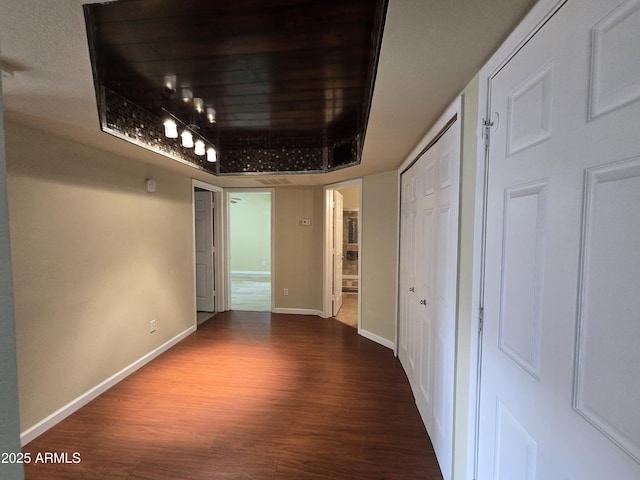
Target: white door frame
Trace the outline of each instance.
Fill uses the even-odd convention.
[[[502,68],[556,12],[567,0],[539,0],[521,22],[481,69],[479,75],[479,86],[476,178],[475,176],[476,206],[474,224],[472,295],[474,306],[474,314],[471,320],[472,332],[479,332],[473,338],[470,355],[469,420],[467,442],[470,448],[467,449],[466,470],[462,472],[454,472],[457,478],[477,478],[478,449],[479,396],[481,381],[480,369],[482,354],[482,333],[480,329],[480,312],[484,302],[484,269],[486,209],[488,152],[485,148],[483,134],[483,121],[490,117],[490,81]]]
[[[330,213],[332,192],[339,189],[356,186],[359,187],[358,242],[359,247],[358,260],[358,287],[359,291],[358,300],[358,332],[360,333],[362,327],[361,318],[361,302],[362,296],[361,269],[362,254],[361,256],[362,242],[362,178],[337,183],[324,186],[324,211],[323,234],[323,311],[322,309],[323,318],[329,318],[332,314],[332,275],[333,269],[332,264],[333,260],[330,252],[332,241],[330,234],[332,230],[330,224],[331,218]]]
[[[226,310],[231,309],[231,277],[230,254],[230,238],[229,217],[230,213],[229,208],[231,194],[236,193],[270,193],[270,219],[271,237],[270,244],[271,266],[270,276],[271,282],[271,312],[274,312],[275,300],[275,293],[274,289],[276,273],[275,270],[274,242],[275,222],[275,190],[272,188],[224,188],[223,201],[224,234],[225,244],[227,247],[223,261],[223,276],[225,288],[225,300]]]
[[[227,288],[223,280],[223,264],[222,259],[226,258],[226,251],[227,243],[223,234],[223,230],[226,230],[223,220],[224,219],[221,205],[216,205],[215,214],[213,218],[213,222],[215,227],[215,236],[214,241],[217,251],[217,264],[214,270],[214,276],[216,287],[216,297],[215,307],[216,311],[224,311],[228,310],[228,305],[225,300],[227,297],[225,289]],[[195,243],[196,239],[195,224],[195,187],[212,192],[219,204],[222,200],[223,189],[217,186],[192,178],[192,184],[191,188],[192,198],[192,213],[193,217],[192,221],[193,231],[193,255],[194,275],[193,279],[194,291],[194,311],[196,312],[193,325],[197,325],[196,278],[195,268],[196,262],[196,250]]]

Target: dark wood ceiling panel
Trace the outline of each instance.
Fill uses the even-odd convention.
[[[159,118],[169,112],[183,123],[194,125],[197,131],[210,142],[229,150],[255,147],[262,141],[279,148],[316,148],[329,151],[336,144],[350,141],[361,145],[365,130],[387,0],[233,0],[121,0],[117,2],[85,6],[97,85],[111,90]],[[216,123],[209,123],[205,114],[196,112],[196,102],[182,100],[185,89],[205,107],[215,107]],[[167,89],[167,78],[173,80]],[[219,159],[224,162],[224,150]]]
[[[247,18],[264,17],[256,29],[268,25],[264,18],[277,22],[285,18],[295,18],[297,22],[313,23],[316,16],[321,20],[333,19],[352,11],[367,13],[371,11],[372,2],[368,0],[238,0],[232,1],[224,0],[119,0],[117,8],[110,6],[99,11],[101,24],[120,23],[153,19],[172,19],[177,21],[186,19],[192,21],[198,19],[227,25],[231,19],[235,23]],[[372,21],[372,16],[361,17],[361,21]],[[224,22],[215,19],[226,20]]]

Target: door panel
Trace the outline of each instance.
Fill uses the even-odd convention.
[[[400,289],[402,301],[400,308],[400,335],[401,341],[399,355],[409,379],[413,387],[413,380],[416,376],[415,359],[416,342],[420,341],[415,339],[416,323],[416,304],[417,300],[416,291],[416,277],[415,273],[416,265],[415,249],[416,217],[416,203],[415,190],[416,170],[412,170],[403,174],[402,183],[401,241],[401,254]]]
[[[640,6],[639,0],[569,0],[490,81],[490,113],[494,122],[489,147],[485,271],[484,323],[482,346],[478,480],[612,478],[630,480],[640,478],[640,378],[637,373],[640,366],[640,325],[638,321],[640,281],[640,209],[640,136],[636,133],[640,118]]]
[[[501,280],[501,292],[502,303],[500,310],[498,343],[500,350],[538,379],[540,374],[540,334],[541,330],[540,303],[540,296],[535,293],[541,291],[541,256],[544,252],[544,227],[546,223],[542,215],[546,209],[545,196],[546,184],[538,183],[505,190],[504,206],[503,237]]]
[[[587,188],[581,269],[584,274],[580,283],[582,306],[578,318],[578,351],[575,406],[582,415],[636,459],[640,459],[640,411],[638,407],[638,395],[626,394],[629,387],[638,387],[638,369],[640,365],[637,343],[640,338],[640,323],[637,316],[640,311],[640,298],[637,294],[640,281],[638,238],[640,217],[640,157],[616,164],[587,170]]]
[[[343,245],[343,195],[337,191],[333,191],[333,219],[334,223],[333,230],[333,250],[334,254],[333,259],[334,268],[333,291],[333,316],[337,315],[342,305],[343,297],[342,289],[343,263],[344,258]]]
[[[196,295],[197,311],[215,312],[214,269],[213,202],[213,193],[209,191],[194,191],[195,201],[195,239],[196,261]]]

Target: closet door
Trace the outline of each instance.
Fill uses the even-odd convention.
[[[489,143],[485,273],[478,471],[478,480],[617,479],[640,479],[640,316],[640,135],[640,0],[584,0],[566,2],[490,80],[490,110],[494,125]]]
[[[457,263],[459,175],[459,135],[458,122],[454,122],[447,130],[402,176],[401,242],[400,321],[400,358],[409,378],[419,410],[431,439],[445,479],[450,478],[452,463],[453,429],[453,404]]]
[[[417,171],[413,168],[402,175],[401,192],[402,199],[401,216],[400,295],[400,336],[399,356],[411,383],[415,375],[416,365],[416,346],[415,331],[417,326],[415,317],[416,313],[415,299],[416,279],[415,245],[416,219],[416,181]]]

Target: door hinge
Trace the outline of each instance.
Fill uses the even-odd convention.
[[[482,307],[480,307],[478,316],[479,320],[478,326],[479,334],[482,333],[483,328],[484,314],[484,308]]]
[[[488,150],[489,146],[490,138],[490,132],[491,128],[494,124],[494,123],[487,119],[483,119],[482,124],[482,134],[485,150]]]

